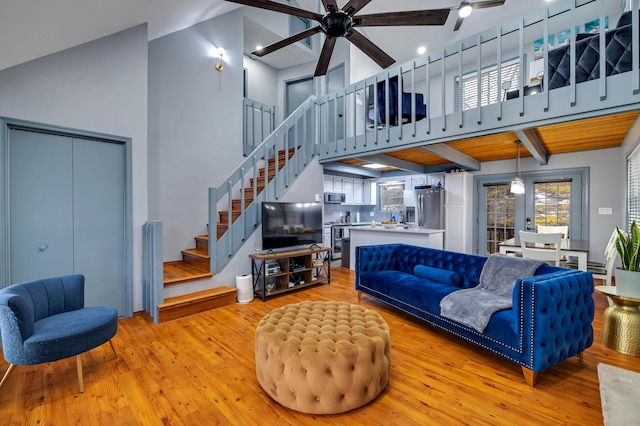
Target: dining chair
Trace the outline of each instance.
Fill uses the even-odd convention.
[[[562,235],[562,239],[568,239],[568,226],[560,226],[542,225],[538,225],[537,228],[537,232],[539,233],[543,233],[547,234],[552,233],[561,233]]]
[[[603,281],[603,285],[610,286],[612,285],[612,276],[618,254],[615,245],[617,235],[615,228],[611,235],[610,239],[605,247],[604,256],[604,262],[587,261],[587,271],[591,272],[594,279],[599,279]],[[568,260],[565,267],[577,269],[578,268],[578,264],[577,260]]]
[[[522,257],[532,259],[553,262],[556,266],[560,266],[560,253],[562,234],[560,233],[541,233],[522,231],[522,229],[519,233],[522,252]]]

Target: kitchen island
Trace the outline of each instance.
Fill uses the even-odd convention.
[[[380,225],[376,225],[376,227],[366,226],[354,226],[350,227],[350,269],[355,270],[355,246],[401,243],[417,246],[438,249],[442,250],[444,242],[444,229],[434,229],[412,228],[405,229],[402,227],[397,227],[390,229],[385,228]]]

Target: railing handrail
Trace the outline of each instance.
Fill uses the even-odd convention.
[[[219,272],[251,233],[257,228],[261,221],[260,212],[256,206],[262,201],[269,201],[279,198],[287,189],[295,178],[317,152],[315,138],[303,137],[301,141],[298,140],[298,126],[302,126],[303,132],[314,131],[316,96],[311,96],[305,101],[255,148],[248,154],[246,159],[222,181],[221,186],[209,188],[209,249],[211,272]],[[217,239],[216,217],[219,211],[219,203],[225,199],[228,212],[227,230],[220,240]],[[235,222],[233,218],[233,192],[240,189],[240,216]],[[252,202],[247,205],[245,195],[247,177],[254,179]],[[259,162],[264,162],[265,172],[264,189],[258,194]],[[268,166],[270,157],[275,159],[275,176],[269,180]],[[287,152],[281,165],[278,153],[283,150]],[[289,141],[291,130],[296,130],[293,134],[294,142]],[[312,123],[307,123],[310,111]],[[301,149],[303,151],[302,160],[298,154]],[[293,155],[288,154],[292,149]]]

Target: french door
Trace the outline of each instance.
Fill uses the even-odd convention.
[[[570,170],[565,172],[559,171],[548,173],[532,173],[528,176],[522,176],[525,183],[525,194],[514,194],[510,192],[510,178],[485,176],[478,179],[478,224],[477,241],[478,253],[486,255],[499,252],[499,242],[518,236],[520,230],[536,231],[539,225],[569,225],[569,238],[580,240],[588,239],[588,219],[585,215],[586,209],[585,183],[587,172],[583,170]]]

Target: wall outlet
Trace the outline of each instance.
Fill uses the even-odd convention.
[[[612,208],[599,207],[598,214],[601,215],[612,215],[613,213]]]
[[[372,210],[370,213],[370,217],[374,217],[375,214]]]
[[[315,194],[315,202],[321,202],[322,200],[322,194]]]

